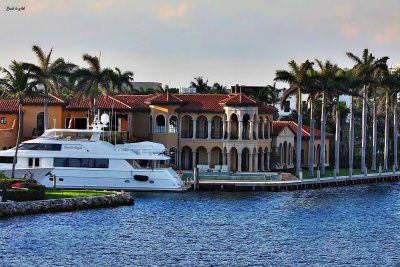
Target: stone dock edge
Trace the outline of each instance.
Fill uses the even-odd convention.
[[[130,193],[124,192],[116,192],[110,195],[85,197],[70,198],[54,199],[33,201],[19,202],[0,202],[0,218],[7,218],[15,216],[27,215],[44,213],[65,212],[88,209],[107,208],[122,206],[130,206],[134,204],[134,201]]]

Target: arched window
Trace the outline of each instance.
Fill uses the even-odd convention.
[[[178,118],[175,116],[171,116],[169,120],[169,133],[177,133],[178,131]]]
[[[155,132],[158,133],[165,133],[166,127],[165,128],[166,123],[165,118],[162,114],[160,114],[156,116],[156,127]]]

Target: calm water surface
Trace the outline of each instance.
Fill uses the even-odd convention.
[[[231,193],[213,192],[191,193],[146,193],[134,194],[136,205],[129,207],[18,217],[0,221],[0,266],[7,266],[211,266],[263,266],[274,265],[307,266],[311,265],[400,266],[400,233],[400,183],[381,184],[303,191],[268,193]]]

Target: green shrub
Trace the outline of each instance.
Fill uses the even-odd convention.
[[[25,189],[11,189],[7,191],[6,196],[7,199],[19,202],[26,201],[41,200],[45,199],[45,190]]]

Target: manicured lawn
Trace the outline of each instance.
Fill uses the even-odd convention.
[[[304,169],[303,171],[303,175],[304,179],[317,178],[317,171],[315,168],[314,172],[314,176],[308,176],[308,169]],[[331,168],[327,168],[325,171],[325,175],[321,175],[321,179],[323,177],[333,177],[333,169]],[[338,175],[336,176],[348,176],[349,172],[349,169],[347,168],[341,168]],[[353,171],[353,175],[363,174],[362,173],[360,169],[359,169],[354,169]],[[374,173],[378,173],[380,171],[378,170],[374,171],[370,170],[368,170],[368,174]],[[382,170],[382,172],[390,172],[393,170]]]
[[[45,196],[46,199],[50,199],[69,198],[82,197],[97,196],[108,195],[113,194],[113,192],[107,191],[85,190],[60,190],[46,189]]]

